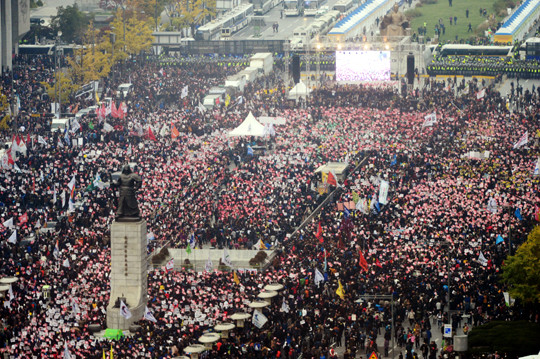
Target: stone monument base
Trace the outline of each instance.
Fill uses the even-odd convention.
[[[111,228],[111,272],[110,276],[111,292],[108,306],[107,307],[107,328],[114,329],[128,330],[131,324],[142,319],[147,301],[147,252],[146,245],[147,241],[146,236],[147,232],[146,221],[140,220],[136,222],[113,222]],[[125,319],[120,313],[120,308],[116,306],[118,298],[124,298],[123,301],[127,306],[132,315],[129,319]]]
[[[120,313],[120,308],[107,307],[107,328],[120,329],[126,332],[132,324],[142,319],[146,305],[142,302],[139,306],[135,307],[128,307],[132,315],[129,319],[124,318]]]

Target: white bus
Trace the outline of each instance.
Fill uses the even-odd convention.
[[[253,13],[253,4],[243,4],[227,12],[220,17],[200,27],[196,30],[195,39],[198,40],[214,40],[218,39],[222,36],[227,37],[248,25],[249,18]]]
[[[269,11],[280,3],[281,3],[281,0],[253,0],[254,10],[254,14],[260,16],[264,15]]]
[[[353,6],[353,0],[339,0],[334,4],[333,9],[334,10],[340,11],[341,13],[345,13],[350,10]]]
[[[303,15],[303,0],[284,0],[284,12],[285,16],[298,16]]]

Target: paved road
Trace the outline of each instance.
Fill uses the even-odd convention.
[[[513,82],[515,88],[517,85],[517,80],[514,78],[509,78],[505,80],[504,80],[502,84],[500,85],[498,90],[501,94],[502,96],[506,96],[510,94],[511,90],[511,82]],[[536,79],[530,79],[522,80],[524,79],[520,80],[519,81],[519,85],[523,87],[523,92],[528,89],[529,91],[533,91],[532,90],[533,85],[535,87],[535,91],[538,91],[536,90],[540,85],[540,80]]]
[[[381,359],[388,358],[397,359],[402,352],[404,358],[406,356],[406,352],[405,347],[399,347],[396,342],[394,349],[390,348],[388,357],[384,357],[382,354],[384,353],[384,332],[381,327],[380,334],[377,339],[377,345],[381,354]],[[441,328],[439,328],[435,319],[436,318],[432,318],[431,323],[432,341],[435,341],[439,350],[441,349],[442,345],[443,338]],[[369,358],[371,353],[366,353],[365,350],[359,350],[357,353],[356,358]],[[345,347],[336,347],[336,352],[341,359],[345,351]],[[403,324],[403,327],[407,330],[412,327],[407,319]],[[457,335],[464,335],[461,327],[457,329]],[[419,352],[419,348],[414,350]],[[346,342],[343,338],[342,343]],[[472,325],[469,324],[469,327],[472,328]],[[423,343],[423,339],[420,343],[420,345]],[[390,340],[390,346],[393,344]],[[420,353],[419,358],[422,357]]]
[[[44,5],[41,7],[35,9],[31,9],[31,17],[37,16],[42,17],[51,17],[57,15],[57,7],[62,6],[66,7],[74,4],[76,0],[43,0]]]
[[[305,17],[301,16],[291,17],[281,16],[281,11],[283,7],[281,3],[264,15],[266,26],[259,28],[260,36],[255,36],[257,30],[254,25],[250,23],[247,27],[234,34],[232,37],[233,40],[259,39],[270,40],[282,40],[290,38],[293,34],[293,32],[297,27],[309,24],[315,20],[314,16]],[[324,5],[329,6],[330,9],[338,0],[328,0]],[[276,22],[278,25],[278,32],[274,33],[272,26]]]

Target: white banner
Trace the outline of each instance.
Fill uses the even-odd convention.
[[[379,199],[379,203],[384,205],[387,204],[387,200],[389,185],[388,181],[382,180],[381,180],[380,184]]]
[[[224,248],[224,250],[222,258],[222,263],[227,266],[232,268],[232,261],[228,252],[227,248]]]
[[[253,325],[254,325],[258,328],[262,328],[264,325],[268,320],[266,316],[261,312],[259,310],[255,309],[253,314],[252,321]]]

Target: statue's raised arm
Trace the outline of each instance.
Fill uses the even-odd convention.
[[[115,186],[119,187],[119,193],[118,206],[116,220],[119,221],[136,221],[140,220],[140,213],[136,196],[137,190],[141,188],[142,182],[140,175],[133,173],[129,165],[125,165],[120,176],[114,184]]]

